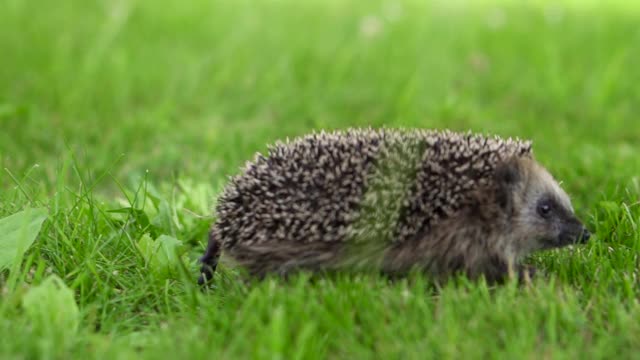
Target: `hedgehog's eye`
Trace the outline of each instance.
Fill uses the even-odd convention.
[[[547,201],[543,201],[538,204],[537,211],[540,216],[546,219],[549,218],[549,217],[551,213],[552,207],[551,203]]]

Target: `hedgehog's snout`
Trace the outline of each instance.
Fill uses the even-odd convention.
[[[579,243],[587,243],[591,236],[591,232],[585,227],[584,227],[581,235],[578,240]]]
[[[591,232],[579,221],[573,221],[565,227],[564,231],[562,231],[559,237],[560,245],[567,245],[576,243],[581,244],[587,243],[591,236]]]

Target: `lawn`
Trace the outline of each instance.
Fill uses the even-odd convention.
[[[334,358],[640,358],[640,117],[640,4],[629,1],[508,1],[176,0],[52,1],[4,0],[0,10],[0,218],[39,217],[44,221],[33,244],[0,273],[0,357],[8,359],[57,358],[194,358]],[[458,278],[438,288],[419,273],[394,282],[369,274],[340,274],[312,280],[305,273],[288,281],[271,278],[261,282],[245,282],[236,269],[222,266],[210,291],[196,287],[197,258],[203,251],[216,197],[228,177],[272,141],[320,129],[339,129],[360,126],[447,128],[533,139],[535,155],[564,185],[577,211],[596,236],[587,246],[540,253],[527,260],[547,274],[522,288],[511,282],[498,288]]]

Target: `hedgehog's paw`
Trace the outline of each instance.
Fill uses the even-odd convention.
[[[198,278],[198,285],[202,286],[205,285],[211,281],[213,277],[216,267],[215,265],[213,266],[206,264],[204,264],[201,268],[199,277]]]
[[[531,282],[534,278],[538,272],[538,271],[535,267],[528,265],[522,265],[517,269],[518,281],[522,284],[527,284]]]

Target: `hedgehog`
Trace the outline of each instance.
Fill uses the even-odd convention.
[[[371,269],[392,275],[402,275],[416,269],[440,280],[462,273],[472,279],[482,277],[491,282],[501,282],[513,276],[529,279],[536,273],[535,267],[524,265],[522,260],[533,252],[587,242],[591,233],[576,216],[570,198],[550,173],[534,159],[531,141],[444,130],[369,128],[327,132],[316,132],[269,146],[267,155],[257,154],[239,175],[230,178],[216,205],[216,219],[209,232],[209,242],[201,261],[200,284],[205,284],[212,278],[222,253],[254,276],[261,278],[269,274],[286,275],[296,271],[318,272],[351,269]]]

